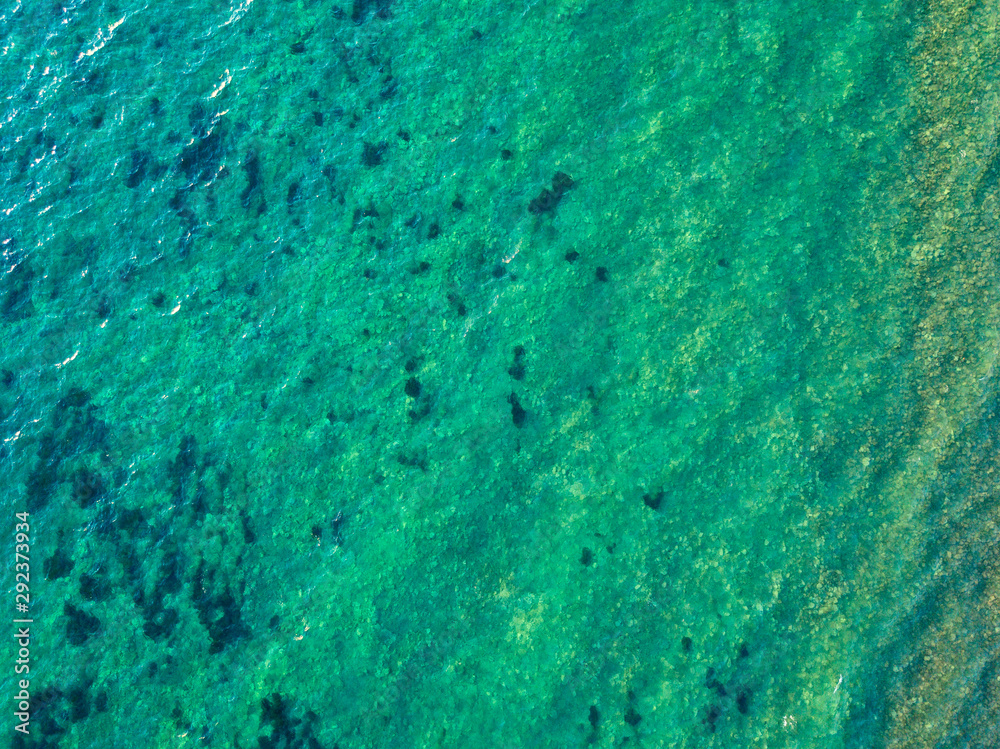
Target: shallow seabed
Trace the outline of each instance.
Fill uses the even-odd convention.
[[[6,512],[31,512],[32,725],[23,747],[858,747],[986,747],[1000,745],[1000,557],[998,353],[1000,192],[997,2],[630,2],[408,3],[401,0],[118,3],[11,3],[0,14],[0,234],[5,262],[0,297],[0,463]],[[15,694],[13,666],[0,670],[0,694]]]

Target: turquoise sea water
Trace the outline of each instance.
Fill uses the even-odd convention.
[[[13,3],[0,10],[0,230],[5,270],[0,286],[0,477],[7,516],[7,612],[15,619],[15,512],[30,513],[30,736],[4,713],[14,747],[989,747],[999,744],[1000,677],[997,339],[998,317],[997,4],[991,3],[630,2],[412,3],[407,2]],[[0,693],[16,695],[15,644],[10,642]]]

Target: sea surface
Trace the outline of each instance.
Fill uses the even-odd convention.
[[[18,642],[8,635],[0,669],[3,745],[26,748],[396,749],[410,747],[986,748],[1000,746],[1000,148],[998,1],[496,1],[319,0],[9,0],[0,7],[0,468],[5,632],[31,620],[29,734],[15,730]],[[15,546],[30,559],[30,581],[17,589]]]

